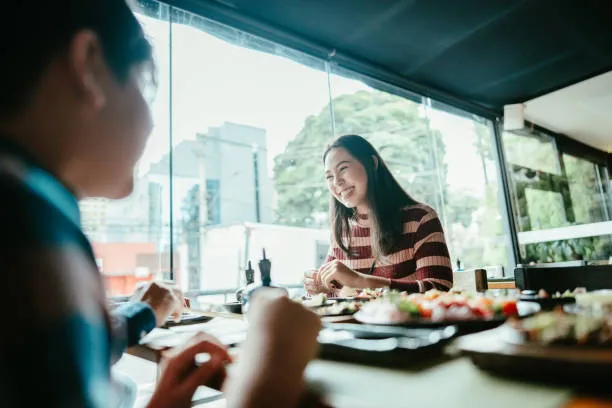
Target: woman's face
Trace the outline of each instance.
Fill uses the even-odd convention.
[[[367,187],[368,180],[366,171],[363,165],[343,148],[334,148],[330,150],[325,159],[325,177],[327,181],[328,188],[333,197],[348,208],[366,207]]]

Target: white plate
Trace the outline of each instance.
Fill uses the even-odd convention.
[[[357,321],[368,324],[391,325],[405,325],[419,327],[430,326],[478,324],[478,323],[482,323],[486,325],[500,323],[505,321],[508,317],[496,317],[492,319],[480,319],[476,318],[456,320],[445,320],[435,321],[430,319],[414,318],[409,317],[403,320],[394,321],[390,319],[386,320],[382,319],[376,319],[360,310],[353,316]],[[542,310],[539,304],[531,302],[524,302],[518,301],[517,306],[518,312],[520,317],[524,317],[532,315]]]

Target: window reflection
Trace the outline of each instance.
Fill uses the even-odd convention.
[[[178,252],[175,259],[178,282],[185,291],[233,291],[243,282],[242,270],[250,259],[256,264],[264,247],[273,263],[272,276],[276,283],[299,285],[304,271],[318,266],[322,243],[326,245],[328,238],[326,213],[309,208],[307,197],[317,197],[325,202],[323,177],[319,177],[322,148],[332,137],[328,108],[329,96],[325,64],[321,61],[236,30],[176,9],[173,15],[172,57],[173,75],[173,195],[174,239]]]
[[[370,88],[358,75],[339,69],[334,69],[331,79],[335,125],[338,134],[357,133],[366,137],[379,151],[402,186],[416,199],[433,207],[438,213],[445,229],[450,252],[455,264],[460,260],[464,268],[486,267],[491,275],[503,273],[502,267],[509,268],[508,255],[508,237],[503,233],[499,192],[493,153],[491,123],[471,115],[460,116],[441,104],[432,105],[429,100],[386,86],[387,92]]]
[[[503,139],[513,200],[513,208],[520,247],[521,247],[521,263],[543,263],[573,261],[590,261],[607,260],[612,254],[612,236],[609,232],[610,210],[610,197],[606,181],[606,167],[564,152],[560,155],[552,137],[537,131],[519,133],[503,132]],[[585,224],[591,225],[588,229],[578,227]]]
[[[264,246],[273,262],[273,279],[282,284],[299,285],[303,270],[319,266],[329,246],[328,194],[321,170],[321,153],[334,136],[353,133],[367,137],[379,150],[402,185],[411,195],[436,209],[444,225],[452,258],[467,267],[487,267],[490,271],[508,267],[509,243],[502,215],[503,208],[492,140],[491,122],[364,77],[274,43],[152,0],[139,0],[138,16],[153,44],[158,67],[159,91],[152,108],[156,127],[139,166],[134,196],[122,202],[89,200],[82,203],[83,227],[94,242],[98,263],[112,295],[129,293],[140,280],[174,277],[184,291],[230,292],[242,283],[242,271],[248,260],[257,260]],[[506,132],[502,135],[511,190],[512,207],[521,246],[521,262],[548,262],[573,259],[604,259],[612,254],[612,236],[597,232],[590,236],[558,235],[564,239],[551,241],[547,231],[587,224],[597,225],[609,221],[611,204],[607,172],[602,166],[558,150],[554,138],[540,131],[527,131],[518,133]]]
[[[320,265],[329,247],[328,193],[321,170],[321,153],[333,137],[354,132],[368,138],[380,151],[403,186],[416,198],[436,208],[444,225],[452,257],[467,267],[489,266],[494,270],[507,265],[507,238],[503,232],[490,122],[477,117],[459,113],[414,94],[388,87],[299,52],[152,0],[140,0],[136,10],[155,49],[160,86],[152,109],[156,127],[139,166],[136,193],[126,202],[87,201],[83,209],[85,225],[100,254],[99,265],[105,276],[125,274],[121,287],[114,285],[114,278],[107,278],[110,295],[130,293],[139,280],[173,277],[184,291],[232,292],[244,280],[241,272],[248,260],[256,261],[265,247],[273,263],[273,279],[279,283],[299,286],[303,271]],[[110,252],[119,254],[116,262],[106,254]],[[553,171],[553,162],[541,170]],[[222,294],[211,300],[223,301]],[[117,246],[103,248],[107,242]]]

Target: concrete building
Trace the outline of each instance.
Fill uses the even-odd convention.
[[[81,201],[79,205],[81,214],[81,223],[85,232],[91,241],[108,243],[125,242],[135,243],[150,242],[161,242],[163,233],[162,211],[163,193],[161,187],[158,183],[152,182],[146,176],[135,180],[134,191],[129,197],[121,200],[112,201],[98,198]]]
[[[185,272],[181,280],[181,287],[186,290],[200,290],[201,272],[204,267],[201,257],[202,236],[207,228],[214,225],[228,225],[251,222],[272,223],[274,218],[273,205],[273,186],[267,170],[267,148],[266,133],[264,129],[232,123],[225,123],[220,126],[209,128],[207,132],[198,134],[195,140],[183,140],[174,147],[172,161],[172,190],[174,199],[171,209],[169,200],[161,200],[161,225],[169,225],[171,210],[173,215],[174,246],[183,252],[181,270]],[[152,164],[146,176],[149,183],[157,184],[161,197],[169,197],[170,186],[169,171],[171,158],[167,155],[156,163]],[[160,241],[169,245],[169,234]]]
[[[108,205],[108,199],[89,199],[79,202],[79,207],[81,215],[81,224],[84,231],[92,241],[100,240],[103,236],[106,223],[106,213]]]
[[[172,172],[170,176],[170,156],[166,155],[151,165],[148,172],[135,180],[134,191],[127,199],[111,202],[105,199],[86,200],[80,203],[83,228],[91,239],[110,293],[129,293],[137,281],[147,280],[153,277],[169,277],[171,241],[170,231],[172,224],[174,256],[173,269],[183,290],[200,290],[204,274],[212,279],[213,274],[202,272],[213,265],[203,260],[202,255],[205,235],[211,226],[242,224],[246,222],[272,223],[274,218],[272,181],[268,174],[266,133],[264,129],[230,123],[225,123],[195,136],[195,140],[183,140],[173,148]],[[172,192],[169,184],[172,175]],[[170,202],[171,191],[173,198],[172,206]]]
[[[227,225],[244,222],[252,222],[269,223],[274,221],[273,202],[273,190],[272,181],[268,174],[267,167],[268,154],[267,149],[266,133],[264,129],[230,123],[225,123],[221,126],[209,129],[207,133],[197,135],[197,139],[203,146],[200,159],[202,163],[207,164],[200,171],[200,177],[209,180],[218,180],[218,185],[212,193],[213,199],[211,205],[221,210],[217,220],[211,224]]]

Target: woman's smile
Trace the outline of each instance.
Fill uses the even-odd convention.
[[[355,189],[354,185],[353,187],[346,188],[340,191],[338,195],[340,196],[342,200],[346,201],[347,200],[354,194]]]

